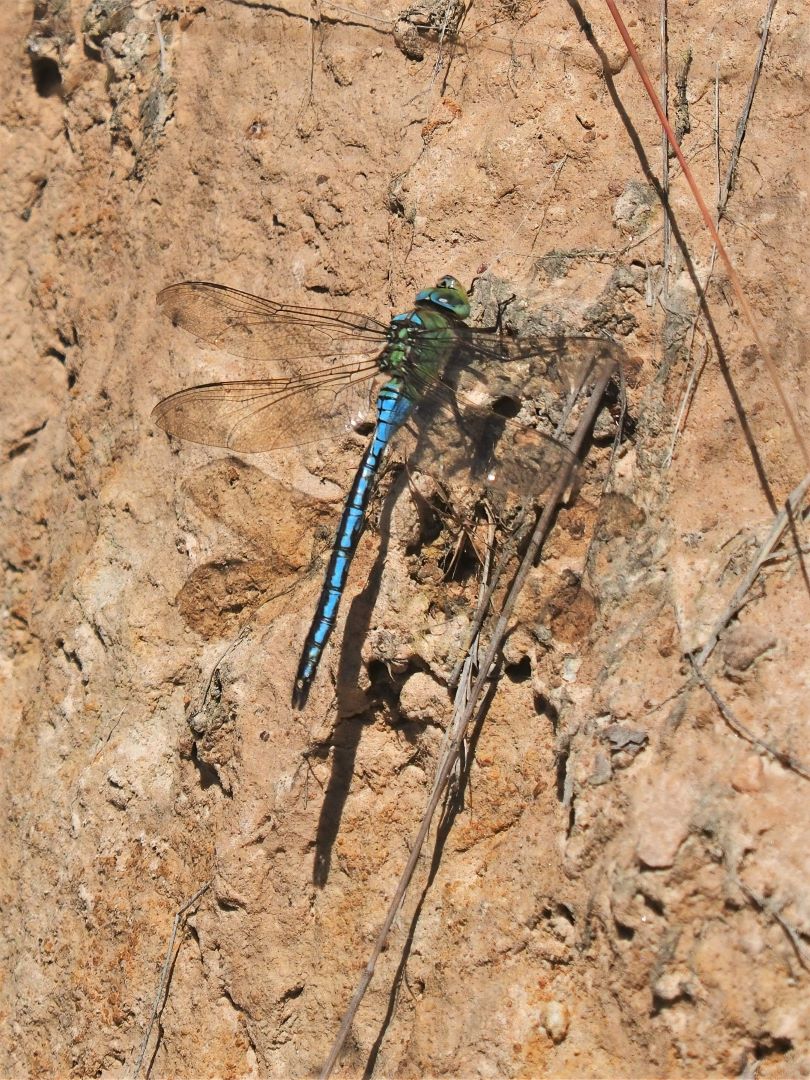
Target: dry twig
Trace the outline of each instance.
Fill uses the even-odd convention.
[[[701,669],[714,649],[723,630],[740,609],[750,588],[763,564],[769,559],[810,488],[810,472],[791,493],[781,511],[776,515],[771,531],[758,552],[751,566],[716,623],[702,649],[695,659],[697,666]]]
[[[806,779],[810,780],[810,768],[793,755],[758,737],[745,725],[740,721],[731,708],[720,696],[709,681],[693,657],[689,658],[696,679],[707,692],[715,703],[724,719],[735,733],[773,758],[785,767]]]
[[[210,879],[186,901],[182,904],[175,914],[172,931],[152,1009],[150,1020],[142,1042],[139,1055],[132,1074],[132,1080],[137,1080],[146,1052],[153,1028],[165,1004],[165,998],[173,957],[174,945],[180,925],[186,913],[202,896],[213,883]]]
[[[660,0],[659,30],[661,75],[661,99],[666,112],[668,107],[668,0]],[[671,227],[669,215],[666,211],[663,216],[663,261],[661,294],[665,301],[668,295],[670,261]],[[661,137],[662,168],[661,183],[662,196],[666,204],[668,200],[670,183],[669,168],[669,149],[666,132],[662,130]]]
[[[736,269],[727,252],[692,172],[685,158],[657,95],[645,66],[618,10],[614,0],[606,0],[607,5],[622,37],[656,113],[677,158],[708,231],[717,246],[717,250],[770,377],[807,468],[810,469],[810,449],[804,437],[797,414],[782,384],[775,362],[760,333],[758,325]]]
[[[764,20],[759,49],[745,104],[737,125],[734,144],[732,148],[729,167],[724,185],[720,188],[720,131],[719,108],[719,74],[716,70],[715,83],[714,116],[713,122],[714,130],[717,194],[717,206],[716,221],[718,225],[726,208],[737,163],[761,69],[766,46],[771,16],[776,0],[769,0],[769,7]],[[688,380],[688,385],[682,398],[668,453],[663,468],[670,468],[678,436],[691,403],[698,377],[706,361],[705,355],[703,360],[694,366]],[[697,322],[706,304],[706,295],[713,273],[719,246],[716,240],[713,245],[706,279],[698,294],[696,311],[690,328],[690,342],[687,353],[690,357]]]
[[[725,178],[718,203],[718,220],[724,211],[734,179],[739,156],[763,62],[767,44],[770,24],[776,0],[769,0],[768,7],[764,16],[759,48],[747,96],[737,128],[735,140]]]
[[[757,907],[771,915],[785,932],[793,947],[800,964],[806,970],[810,969],[810,954],[804,945],[799,933],[793,924],[786,920],[774,903],[767,898],[753,891],[737,877],[736,883],[741,890]]]

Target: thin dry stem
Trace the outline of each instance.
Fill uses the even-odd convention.
[[[776,0],[772,0],[765,18],[758,54],[744,107],[738,122],[730,160],[736,167],[762,65],[773,6]],[[731,189],[733,170],[731,165],[724,186],[720,187],[720,127],[719,104],[719,67],[716,65],[713,126],[714,130],[715,159],[717,194],[717,210],[716,221],[718,225],[726,208]],[[703,361],[693,368],[686,391],[682,399],[669,450],[664,463],[664,469],[671,466],[677,439],[692,399],[698,376],[706,361],[705,355]],[[705,299],[712,276],[718,251],[717,245],[713,244],[709,268],[704,284],[699,291],[697,309],[690,328],[690,343],[686,354],[691,356],[692,343],[698,318],[705,305]]]
[[[181,922],[185,914],[202,896],[213,883],[210,879],[202,886],[186,901],[180,907],[175,914],[173,926],[152,1009],[150,1020],[142,1042],[139,1055],[132,1074],[132,1080],[137,1080],[146,1052],[154,1025],[165,1004],[164,995],[166,991],[173,958],[174,945]]]
[[[160,14],[154,17],[154,22],[159,48],[159,71],[161,75],[165,75],[166,71],[166,53],[165,40],[162,31]]]
[[[503,246],[495,254],[484,269],[489,269],[496,265],[510,249],[509,245],[512,239],[519,234],[527,221],[537,207],[543,194],[550,189],[552,194],[557,185],[561,173],[568,159],[567,152],[560,160],[554,163],[551,176],[544,180],[535,196]]]
[[[731,188],[733,184],[741,148],[762,66],[768,39],[770,24],[776,0],[770,0],[764,17],[759,48],[748,92],[738,125],[735,140],[725,178],[718,203],[719,209],[718,218],[723,214]]]
[[[708,344],[701,360],[692,364],[691,370],[685,376],[686,385],[684,390],[673,430],[670,446],[663,464],[663,468],[667,469],[671,466],[678,437],[686,419],[698,380],[708,357]],[[698,304],[691,322],[688,336],[687,355],[691,359],[697,325],[704,304],[705,294],[712,276],[715,264],[717,252],[717,246],[713,245],[708,269],[705,282],[701,288],[698,298]]]
[[[696,662],[694,658],[689,657],[695,677],[710,696],[718,708],[725,721],[736,734],[787,768],[806,779],[810,781],[810,767],[806,766],[800,759],[755,735],[736,715],[729,705],[723,700]]]
[[[806,466],[810,470],[810,450],[804,437],[797,414],[782,384],[775,362],[760,333],[758,325],[736,269],[727,252],[695,179],[657,95],[645,66],[617,8],[615,0],[606,0],[607,5],[622,37],[671,146],[679,162],[707,229],[715,243],[729,279],[764,362]]]
[[[695,659],[698,668],[702,668],[714,649],[722,632],[743,605],[746,596],[762,566],[770,557],[774,549],[779,542],[791,519],[796,514],[810,487],[810,473],[808,473],[788,497],[782,510],[776,515],[771,531],[756,556],[751,566],[716,623],[700,652]]]
[[[494,595],[509,562],[510,558],[504,557],[500,561],[478,606],[461,653],[462,659],[458,661],[448,677],[448,684],[451,688],[456,686],[474,643],[478,638],[490,609]],[[573,388],[566,402],[555,430],[554,437],[560,441],[564,438],[565,430],[576,402],[582,392],[587,373],[583,371],[581,383]],[[513,533],[514,549],[519,549],[531,527],[529,509],[524,507],[521,512]]]
[[[790,941],[800,965],[806,970],[810,969],[810,955],[802,940],[799,932],[793,924],[783,917],[779,908],[773,901],[753,890],[741,880],[738,874],[732,873],[732,878],[737,886],[756,907],[770,915],[780,926]]]
[[[457,726],[461,711],[458,707],[459,701],[466,701],[472,682],[472,671],[477,668],[480,640],[480,632],[491,601],[492,594],[490,585],[491,563],[496,531],[494,518],[490,517],[487,544],[480,583],[475,624],[477,629],[464,651],[464,660],[457,679],[459,685],[456,693],[453,719],[447,729],[437,759],[438,765],[432,793],[435,789],[437,777],[442,771],[446,754],[452,753],[452,747],[458,743],[459,737]]]
[[[660,0],[659,34],[660,42],[661,86],[661,98],[664,109],[668,112],[668,0]],[[669,281],[671,230],[669,215],[665,213],[663,219],[663,242],[662,269],[663,277],[661,291],[662,298],[666,299],[669,289]],[[670,184],[669,167],[669,149],[666,133],[662,131],[661,151],[662,155],[661,189],[664,201],[668,201]]]
[[[721,204],[720,157],[720,87],[719,64],[716,64],[713,106],[713,135],[715,151],[715,176],[717,217],[719,221]]]

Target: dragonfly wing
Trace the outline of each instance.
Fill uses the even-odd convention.
[[[453,491],[488,491],[493,495],[516,499],[539,498],[561,469],[575,463],[574,455],[560,442],[528,425],[521,424],[484,405],[475,405],[461,397],[431,389],[413,411],[418,431],[416,446],[408,462],[442,480]]]
[[[545,336],[507,337],[494,331],[471,329],[459,351],[468,377],[493,385],[501,378],[509,381],[518,377],[524,385],[528,379],[528,389],[544,386],[566,393],[594,381],[605,372],[623,365],[626,355],[621,346],[606,338],[583,336]],[[530,362],[525,374],[517,376],[511,373],[511,366],[520,361]]]
[[[315,374],[305,378],[251,380],[202,385],[180,391],[162,400],[153,410],[152,419],[167,433],[191,441],[247,453],[272,450],[339,437],[374,417],[375,377],[380,375],[376,363],[366,362]]]
[[[526,405],[552,412],[577,389],[586,386],[617,363],[622,350],[609,341],[596,338],[504,338],[498,335],[472,331],[463,339],[439,381],[414,392],[418,403],[413,413],[419,437],[410,462],[438,476],[452,488],[459,485],[517,499],[539,498],[561,468],[575,464],[573,454],[558,440],[537,430],[531,423],[514,420]]]
[[[286,360],[305,360],[310,357],[340,356],[378,352],[386,340],[387,326],[369,317],[346,312],[282,304],[221,285],[204,282],[185,282],[170,286],[159,293],[157,302],[169,319],[198,338],[234,355],[263,361]]]

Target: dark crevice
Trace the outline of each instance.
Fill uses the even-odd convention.
[[[559,726],[559,711],[547,697],[543,694],[539,692],[535,694],[534,705],[535,711],[538,715],[547,717],[551,724],[552,731],[555,737],[557,735]]]
[[[492,402],[490,408],[496,413],[501,416],[508,418],[513,418],[517,416],[520,411],[522,403],[513,396],[503,395]]]
[[[106,639],[99,626],[96,622],[92,622],[91,626],[95,636],[105,651],[110,647],[110,642]]]
[[[31,56],[30,61],[32,75],[36,91],[39,96],[45,98],[61,95],[62,87],[62,78],[58,63],[53,58],[45,56]]]
[[[235,601],[230,604],[222,605],[220,609],[221,614],[237,615],[244,611],[247,605],[242,601]]]
[[[574,911],[566,904],[562,902],[558,902],[554,908],[554,914],[564,919],[572,926],[574,926],[576,922],[576,916]]]
[[[562,804],[565,800],[565,790],[567,767],[569,756],[568,750],[563,750],[557,755],[556,764],[556,796]]]
[[[371,660],[368,665],[367,670],[370,682],[369,696],[374,703],[387,705],[392,711],[396,711],[402,687],[401,683],[394,679],[388,667],[383,661]]]
[[[650,1016],[658,1016],[666,1010],[675,1006],[680,1003],[691,1000],[690,996],[685,990],[673,997],[664,997],[653,991],[652,998],[652,1005],[650,1011]]]
[[[223,896],[217,897],[217,907],[223,911],[235,911],[244,910],[244,905],[231,898]]]
[[[481,562],[478,556],[467,537],[463,537],[460,542],[454,542],[451,548],[439,559],[438,564],[444,575],[446,580],[463,584],[475,579],[480,571]]]
[[[64,639],[58,638],[56,643],[58,648],[62,651],[64,655],[72,665],[76,667],[79,672],[83,672],[83,666],[76,652],[67,648]]]
[[[779,1037],[773,1036],[766,1040],[760,1040],[754,1048],[754,1057],[760,1061],[772,1055],[782,1055],[786,1054],[793,1049],[793,1043],[791,1039],[787,1037]]]
[[[206,790],[216,784],[225,795],[226,793],[218,773],[214,767],[201,759],[198,754],[197,744],[194,743],[191,753],[191,760],[198,771],[202,789]]]
[[[371,660],[367,667],[368,677],[373,687],[384,685],[390,685],[391,682],[388,669],[385,663],[379,660]]]
[[[100,47],[98,47],[88,39],[87,35],[84,35],[82,44],[83,46],[83,54],[86,59],[96,63],[103,63],[103,58]]]
[[[238,1003],[233,997],[227,988],[223,986],[222,991],[223,995],[233,1007],[235,1011],[246,1016],[250,1019],[254,1019],[253,1018],[249,1010],[244,1006]]]
[[[642,897],[645,905],[647,907],[658,916],[663,916],[665,912],[664,904],[656,898],[642,893]]]
[[[28,204],[23,210],[21,214],[22,220],[26,222],[30,220],[33,211],[40,203],[44,190],[48,182],[48,177],[40,177],[36,182],[34,192]]]
[[[33,438],[47,426],[47,419],[40,424],[33,427],[25,431],[18,442],[8,451],[8,460],[12,460],[26,452],[31,447]]]
[[[566,837],[570,837],[574,830],[576,822],[576,814],[574,801],[572,797],[568,810],[569,809],[566,831]]]
[[[512,683],[523,683],[530,679],[532,674],[531,662],[528,656],[524,656],[518,662],[510,664],[505,664],[504,671]]]

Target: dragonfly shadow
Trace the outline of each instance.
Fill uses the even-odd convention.
[[[393,507],[406,482],[404,472],[396,481],[384,500],[378,530],[379,546],[367,583],[351,603],[345,624],[338,667],[337,690],[339,719],[333,738],[334,753],[332,771],[327,785],[316,832],[313,883],[316,887],[323,887],[328,879],[333,847],[338,834],[353,775],[357,752],[364,724],[362,719],[356,715],[356,693],[362,661],[362,646],[367,636],[387,557]]]
[[[316,833],[313,873],[313,884],[319,888],[324,887],[328,879],[331,863],[332,850],[339,831],[343,811],[350,787],[362,725],[356,718],[339,722],[333,737],[332,769],[323,800]]]

